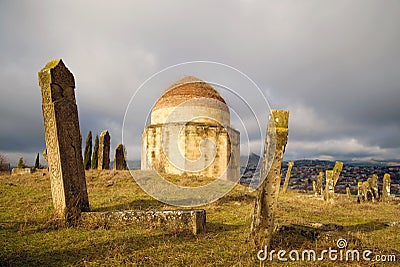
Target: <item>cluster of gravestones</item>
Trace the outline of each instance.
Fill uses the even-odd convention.
[[[372,201],[372,202],[380,200],[387,201],[390,199],[390,174],[384,174],[382,189],[380,195],[378,188],[378,176],[374,173],[367,181],[363,182],[358,182],[358,195],[357,202]],[[339,178],[340,173],[343,168],[343,163],[338,161],[335,164],[335,165],[333,170],[326,170],[325,177],[326,175],[325,188],[323,190],[323,184],[324,172],[320,172],[317,178],[317,182],[313,181],[313,190],[316,196],[323,196],[326,201],[332,202],[334,198],[334,188]],[[350,188],[346,186],[346,195],[350,198]]]
[[[91,167],[92,169],[105,170],[110,169],[110,141],[111,139],[108,130],[101,131],[100,137],[99,146],[94,148],[93,153],[89,153],[89,156],[86,155],[86,150],[91,150],[91,131],[88,136],[85,148],[85,157],[89,157],[89,159],[83,159],[84,167],[87,171]],[[126,155],[126,149],[122,144],[118,144],[115,151],[113,170],[127,170]],[[47,155],[47,148],[45,148],[42,154],[43,158],[48,162]],[[89,162],[88,166],[85,166],[85,162]],[[96,140],[98,137],[96,134]],[[91,162],[91,156],[93,160]]]
[[[334,189],[339,179],[340,174],[343,168],[343,163],[339,161],[336,161],[333,170],[326,170],[325,173],[325,188],[323,188],[323,184],[324,172],[320,172],[317,178],[317,182],[313,181],[313,190],[316,196],[323,196],[324,200],[328,201],[329,202],[333,202],[334,198],[334,193],[335,195]]]
[[[357,201],[358,203],[368,201],[374,202],[379,200],[386,201],[390,200],[391,195],[390,194],[390,175],[386,173],[383,178],[382,188],[381,192],[379,191],[378,184],[378,175],[374,174],[366,180],[368,181],[360,182],[358,182],[358,188]]]

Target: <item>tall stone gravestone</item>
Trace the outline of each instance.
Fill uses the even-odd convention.
[[[89,211],[89,204],[86,185],[85,174],[83,164],[80,132],[77,107],[75,99],[75,83],[73,75],[66,67],[61,59],[51,61],[38,73],[42,96],[42,105],[47,153],[47,160],[49,169],[51,184],[53,202],[56,213],[60,219],[70,221],[79,217],[82,211]]]
[[[288,126],[289,112],[286,110],[271,110],[270,113],[269,120],[264,149],[261,171],[261,177],[262,183],[258,189],[252,220],[250,231],[250,236],[255,246],[259,248],[264,248],[265,246],[269,246],[271,240],[274,227],[274,223],[278,200],[278,195],[280,187],[282,161],[288,137]],[[272,162],[268,163],[268,160],[272,160]],[[268,167],[270,163],[270,169]]]
[[[100,136],[100,141],[98,153],[98,170],[109,169],[110,161],[110,136],[108,130],[103,130]]]
[[[335,187],[337,183],[341,172],[343,168],[343,162],[337,161],[336,160],[333,170],[333,175],[334,185]]]
[[[118,170],[126,170],[127,168],[126,159],[126,152],[125,147],[121,144],[120,144],[116,147],[114,161],[114,165],[113,169]]]

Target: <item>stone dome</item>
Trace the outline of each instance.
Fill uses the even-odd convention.
[[[225,101],[215,88],[201,79],[192,76],[188,76],[177,81],[167,88],[163,94],[158,99],[152,109],[151,123],[154,124],[169,122],[195,121],[200,122],[205,122],[209,123],[213,121],[225,125],[230,125],[230,118],[229,109]]]

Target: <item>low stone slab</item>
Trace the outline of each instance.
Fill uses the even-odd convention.
[[[82,212],[80,220],[81,224],[86,225],[118,226],[123,225],[136,224],[154,226],[166,226],[181,231],[189,230],[195,235],[204,230],[206,222],[206,210],[183,210],[161,211],[140,211],[128,210],[126,211],[116,211],[94,212]]]
[[[13,168],[12,171],[12,175],[21,175],[30,174],[32,173],[32,169],[30,168]]]

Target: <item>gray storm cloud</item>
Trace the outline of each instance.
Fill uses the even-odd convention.
[[[50,59],[61,58],[75,75],[77,100],[83,139],[89,130],[99,134],[104,129],[110,129],[113,149],[121,140],[123,115],[133,92],[152,74],[170,65],[191,60],[211,60],[234,66],[249,75],[263,90],[272,108],[290,109],[290,135],[285,157],[294,159],[301,158],[400,158],[400,49],[400,2],[396,0],[312,1],[277,1],[119,1],[115,2],[103,1],[1,1],[0,6],[0,61],[1,96],[0,101],[0,150],[15,162],[20,155],[28,157],[44,149],[44,140],[40,90],[37,80],[37,73]],[[148,115],[148,105],[137,103],[143,112],[132,127],[143,128],[142,118]],[[269,112],[261,101],[253,107],[256,112]],[[159,94],[181,76],[159,87]],[[249,136],[258,128],[250,122]],[[252,146],[262,145],[262,140],[252,140]],[[159,96],[153,91],[148,102]]]

